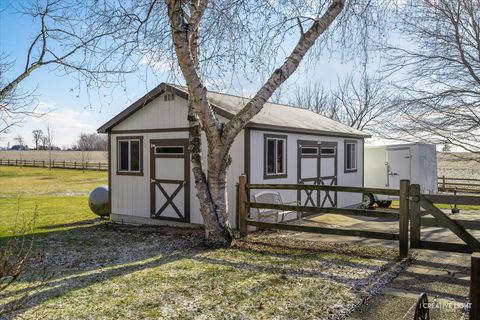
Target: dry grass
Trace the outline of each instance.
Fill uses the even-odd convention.
[[[443,176],[451,178],[469,178],[480,179],[480,154],[478,155],[462,153],[452,153],[448,154],[442,153],[437,153],[437,168],[438,176]]]
[[[42,235],[37,241],[46,255],[38,269],[47,267],[52,275],[45,285],[29,298],[26,308],[18,315],[24,318],[61,319],[268,319],[341,319],[392,276],[397,265],[395,250],[313,242],[298,242],[287,233],[264,233],[251,236],[245,241],[239,241],[232,248],[213,250],[202,247],[202,234],[195,231],[185,231],[158,228],[154,231],[131,227],[126,228],[101,223],[91,227]],[[26,284],[21,282],[9,288],[8,295],[0,298],[7,303],[13,303]]]

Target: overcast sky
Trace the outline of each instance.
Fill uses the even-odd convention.
[[[9,133],[0,135],[0,147],[14,144],[13,138],[18,135],[22,135],[29,146],[33,145],[31,130],[44,129],[49,125],[54,131],[54,145],[70,147],[76,140],[80,133],[91,133],[125,108],[161,82],[172,79],[172,76],[162,70],[162,63],[159,62],[156,75],[149,74],[147,78],[143,72],[129,76],[125,84],[125,90],[120,86],[108,94],[103,93],[78,91],[78,83],[73,76],[62,76],[50,68],[36,70],[28,79],[21,83],[21,87],[28,90],[35,89],[38,106],[37,111],[47,113],[43,118],[27,118],[22,126],[13,128]],[[3,0],[3,9],[8,8],[0,13],[0,49],[9,55],[10,59],[15,61],[15,67],[6,75],[12,78],[25,66],[26,55],[32,36],[39,28],[38,22],[34,25],[29,17],[12,14],[12,10],[6,4],[8,0]],[[303,64],[282,89],[284,93],[296,85],[310,81],[319,81],[330,87],[336,83],[339,77],[351,72],[353,65],[342,62],[339,57],[324,56],[314,67]],[[259,86],[260,82],[243,84],[234,88],[234,92],[229,93],[250,96]]]

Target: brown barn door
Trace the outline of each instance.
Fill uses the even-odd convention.
[[[320,143],[316,141],[299,140],[297,143],[297,180],[298,184],[305,184],[318,185],[320,182]],[[320,206],[320,194],[318,191],[310,190],[299,190],[297,193],[297,199],[302,206]]]
[[[190,222],[190,206],[189,202],[190,196],[190,166],[187,139],[170,139],[166,140],[151,140],[151,172],[150,176],[151,188],[151,217],[157,219],[182,222]]]
[[[337,177],[337,169],[338,165],[337,152],[337,142],[322,142],[320,149],[320,174],[319,185],[337,185],[338,180]],[[320,207],[337,207],[337,191],[320,191]]]

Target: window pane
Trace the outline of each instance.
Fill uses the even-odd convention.
[[[345,156],[346,162],[346,169],[349,170],[355,170],[356,168],[356,144],[354,143],[347,143],[345,152],[346,152]]]
[[[131,163],[130,170],[133,171],[140,171],[140,142],[137,140],[133,140],[129,143],[131,143],[131,154],[130,159],[131,157]]]
[[[119,170],[122,171],[128,171],[129,169],[128,163],[129,153],[129,147],[128,149],[129,144],[128,141],[120,141],[119,144],[119,162],[120,160],[119,166]]]
[[[334,148],[321,148],[321,154],[325,155],[329,154],[327,155],[335,155],[336,149]]]
[[[352,161],[351,159],[351,167],[352,169],[356,169],[356,152],[355,148],[356,146],[357,145],[353,144],[351,146],[352,151],[351,152]]]
[[[317,155],[318,153],[318,148],[314,147],[302,147],[301,150],[301,154],[304,155]]]
[[[276,173],[284,173],[284,140],[277,140],[277,160]]]
[[[274,173],[275,173],[275,140],[269,139],[267,139],[267,173],[271,174]]]
[[[155,153],[158,154],[184,154],[184,147],[180,146],[173,146],[171,147],[156,147]]]

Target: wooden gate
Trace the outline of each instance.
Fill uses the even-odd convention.
[[[454,195],[428,195],[420,193],[420,187],[418,184],[410,185],[410,244],[411,248],[427,249],[443,251],[448,251],[464,253],[480,252],[480,242],[465,229],[480,230],[480,221],[453,219],[451,218],[434,204],[467,205],[480,205],[480,197],[476,196]],[[462,244],[447,242],[422,240],[421,231],[421,226],[428,227],[440,227],[449,229],[465,243]]]

